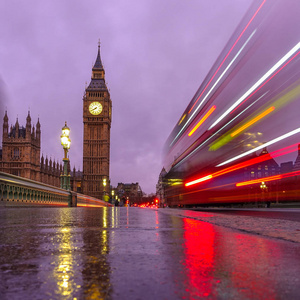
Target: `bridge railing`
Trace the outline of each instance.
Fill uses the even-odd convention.
[[[98,207],[113,206],[111,204],[99,199],[71,191],[69,191],[59,188],[28,179],[6,173],[0,172],[0,206],[69,206],[75,207],[79,206],[92,207]]]

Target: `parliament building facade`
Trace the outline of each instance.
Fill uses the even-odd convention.
[[[83,172],[75,170],[75,167],[71,172],[69,164],[68,171],[71,181],[71,189],[92,196],[96,198],[103,199],[104,194],[109,192],[110,188],[109,172],[110,156],[110,136],[112,105],[110,94],[105,82],[105,71],[103,67],[100,55],[100,43],[95,63],[92,69],[92,75],[90,83],[86,89],[83,99]],[[63,167],[61,162],[53,161],[47,157],[41,156],[41,125],[39,119],[35,125],[32,126],[30,112],[28,112],[25,127],[20,125],[18,118],[14,125],[9,125],[9,119],[6,111],[3,120],[2,149],[0,147],[0,171],[8,173],[54,186],[60,187],[60,178],[63,172]]]
[[[31,124],[31,117],[29,111],[26,120],[26,127],[20,125],[18,119],[14,125],[9,126],[9,119],[6,111],[3,120],[2,147],[0,154],[0,171],[23,177],[29,179],[60,187],[60,176],[62,169],[62,165],[56,162],[40,156],[41,152],[41,126],[39,120],[35,126]]]

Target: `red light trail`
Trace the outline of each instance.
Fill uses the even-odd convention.
[[[204,176],[192,181],[186,183],[185,185],[186,187],[194,185],[198,183],[203,182],[222,175],[232,172],[245,167],[269,160],[276,157],[291,153],[298,150],[298,143],[275,151],[255,158],[249,160],[224,169],[209,175]],[[260,179],[260,182],[265,180]]]
[[[264,0],[259,7],[250,20],[241,33],[229,51],[221,63],[218,68],[213,75],[210,80],[205,87],[195,102],[191,108],[188,113],[190,113],[193,109],[196,104],[199,100],[207,88],[218,72],[233,49],[236,45],[240,39],[251,23],[266,1],[267,0]]]

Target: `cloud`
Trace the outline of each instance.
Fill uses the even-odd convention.
[[[2,76],[8,87],[10,103],[6,103],[10,120],[13,123],[18,114],[20,124],[24,124],[29,107],[34,122],[39,116],[42,128],[42,152],[57,159],[62,158],[63,153],[59,141],[60,131],[66,120],[70,126],[72,143],[70,153],[71,164],[82,169],[82,98],[86,82],[90,82],[91,70],[97,54],[97,41],[101,38],[101,56],[106,72],[106,80],[111,93],[113,105],[113,120],[111,132],[111,181],[114,186],[119,182],[139,182],[143,190],[148,193],[155,191],[155,186],[161,167],[161,155],[163,144],[188,103],[204,78],[249,5],[248,0],[179,1],[168,0],[164,1],[113,0],[63,1],[36,1],[30,0],[23,2],[13,0],[5,3],[0,12],[0,33],[2,37],[0,63]]]

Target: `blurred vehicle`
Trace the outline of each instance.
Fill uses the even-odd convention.
[[[196,205],[255,202],[288,201],[300,201],[300,157],[299,153],[300,133],[299,111],[300,105],[300,37],[299,20],[300,2],[292,0],[256,0],[252,5],[188,105],[165,143],[163,168],[167,171],[164,180],[166,204],[170,206]]]

